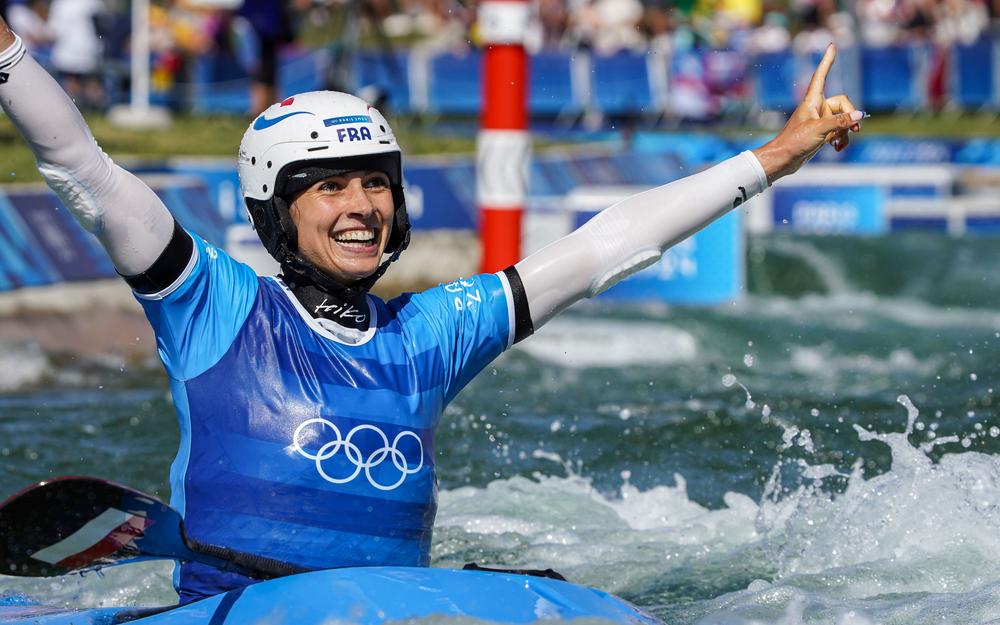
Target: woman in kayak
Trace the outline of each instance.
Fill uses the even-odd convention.
[[[469,277],[385,302],[367,292],[406,247],[411,235],[404,201],[401,153],[391,129],[379,112],[355,96],[334,92],[302,93],[271,106],[248,127],[237,155],[241,189],[254,225],[266,249],[281,264],[280,276],[264,278],[177,223],[153,191],[103,154],[71,101],[0,19],[0,103],[36,155],[40,173],[83,227],[97,237],[144,309],[153,328],[179,418],[181,444],[170,473],[171,503],[184,515],[186,533],[196,540],[311,568],[371,565],[427,565],[436,505],[434,432],[446,404],[492,360],[577,300],[595,295],[657,260],[664,251],[801,166],[826,143],[843,150],[862,116],[845,96],[824,97],[824,83],[836,52],[828,48],[798,108],[775,139],[697,174],[631,197],[609,208],[576,231],[501,272]],[[183,602],[242,586],[255,580],[195,563],[179,565],[174,582]]]

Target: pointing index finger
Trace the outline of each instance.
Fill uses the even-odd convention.
[[[831,43],[827,48],[819,64],[812,77],[807,90],[807,94],[822,97],[824,92],[826,78],[832,66],[836,56],[836,47]]]

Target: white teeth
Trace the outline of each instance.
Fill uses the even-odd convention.
[[[374,242],[375,236],[374,230],[354,230],[337,234],[334,238],[339,243],[343,243],[369,245]]]

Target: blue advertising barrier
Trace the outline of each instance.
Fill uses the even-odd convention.
[[[418,229],[475,229],[474,174],[472,160],[465,159],[448,165],[408,165],[404,173],[407,204],[412,226]],[[218,214],[227,223],[250,223],[240,191],[239,179],[234,162],[226,160],[172,160],[165,163],[131,168],[134,173],[180,175],[195,177],[203,184],[201,200],[207,203],[204,211]]]
[[[956,150],[954,158],[956,163],[975,165],[987,165],[996,166],[1000,165],[1000,139],[976,138],[967,141]]]
[[[193,62],[193,81],[190,86],[190,108],[197,113],[215,113],[244,114],[250,110],[250,77],[244,64],[237,55],[221,53],[206,55],[198,55]],[[324,88],[326,81],[325,54],[297,48],[288,48],[280,54],[278,77],[280,93],[293,94]]]
[[[952,78],[951,91],[957,104],[966,109],[975,109],[997,104],[996,67],[996,44],[988,38],[983,38],[971,44],[959,44],[953,47],[951,59],[952,64],[951,73]]]
[[[902,138],[885,137],[881,138],[871,138],[858,137],[852,138],[850,148],[839,153],[831,149],[824,149],[817,156],[816,162],[834,162],[891,165],[942,164],[954,162],[962,145],[960,141],[941,139]]]
[[[410,90],[409,72],[410,60],[409,56],[400,52],[386,53],[359,52],[354,54],[352,63],[356,89],[377,88],[386,99],[388,109],[399,112],[410,112],[412,101]]]
[[[474,229],[476,217],[474,195],[475,172],[473,160],[466,158],[425,164],[407,164],[404,173],[407,204],[412,226],[416,229]],[[171,160],[163,163],[141,165],[130,169],[133,173],[151,175],[181,175],[198,179],[202,188],[200,201],[205,201],[204,210],[220,217],[224,223],[249,223],[247,211],[240,193],[239,179],[234,162],[227,160]]]
[[[567,154],[543,155],[533,160],[529,170],[531,195],[544,197],[561,196],[582,185],[636,185],[653,186],[670,182],[684,174],[684,164],[676,154],[642,154],[634,152],[604,154]],[[404,168],[404,185],[411,224],[414,229],[476,229],[477,213],[475,197],[475,162],[467,156],[443,159],[407,159]],[[229,160],[191,160],[175,159],[155,164],[143,163],[129,169],[135,173],[181,175],[197,178],[207,192],[205,196],[225,222],[247,223],[247,216],[239,190],[239,181],[234,162]]]
[[[997,235],[1000,231],[1000,216],[980,216],[976,217],[967,217],[964,224],[966,232],[981,235]]]
[[[760,106],[766,110],[793,111],[798,103],[798,95],[795,90],[795,85],[797,77],[796,61],[794,56],[783,51],[759,54],[756,59],[754,76],[755,96]]]
[[[629,51],[622,51],[608,56],[596,55],[592,58],[592,84],[591,91],[593,103],[599,111],[612,115],[638,114],[649,112],[654,104],[647,64],[647,55]]]
[[[722,115],[728,105],[787,112],[793,110],[818,60],[818,53],[796,53],[789,49],[750,56],[735,50],[682,50],[650,64],[650,53],[624,51],[606,55],[588,51],[545,50],[529,58],[530,80],[529,112],[538,117],[548,117],[587,110],[612,115],[659,114],[692,119],[708,119]],[[354,91],[375,86],[388,97],[391,110],[420,113],[476,114],[481,110],[482,52],[475,47],[463,52],[410,52],[406,49],[349,51],[333,45],[319,48],[287,47],[280,55],[279,92],[286,95],[326,87],[334,78],[340,88]],[[847,92],[858,105],[872,111],[923,110],[927,102],[928,71],[934,55],[926,44],[912,43],[885,47],[842,47],[828,80],[831,93]],[[219,52],[200,56],[193,63],[190,84],[174,83],[170,94],[153,94],[156,99],[172,101],[193,111],[240,113],[248,112],[250,80],[247,69],[258,58],[252,53]],[[994,37],[952,46],[947,52],[951,64],[946,88],[949,101],[965,110],[1000,109],[1000,88],[996,76],[1000,41]]]
[[[885,186],[873,185],[802,186],[791,186],[777,186],[773,188],[773,217],[775,229],[787,229],[809,234],[880,234],[887,230]]]
[[[664,302],[689,305],[717,305],[732,301],[740,296],[744,290],[744,246],[740,211],[733,211],[687,239],[673,246],[654,264],[612,287],[599,296],[605,300],[628,302]],[[594,211],[576,211],[573,227],[578,227],[596,215]]]
[[[477,51],[470,51],[464,54],[444,53],[430,59],[430,82],[428,92],[428,108],[436,113],[476,115],[482,111],[482,76],[483,54]]]
[[[241,222],[248,223],[248,214],[240,190],[239,177],[236,170],[235,162],[227,160],[186,159],[175,159],[163,164],[158,164],[141,168],[129,168],[134,173],[180,175],[197,179],[205,187],[204,199],[212,208],[212,212],[217,214],[226,222]]]
[[[8,290],[21,287],[47,284],[67,279],[63,272],[59,256],[51,258],[47,252],[47,247],[41,243],[42,236],[36,234],[31,222],[22,214],[23,194],[12,196],[0,196],[0,290]],[[60,216],[53,216],[52,220],[42,224],[46,231],[59,233],[61,237]],[[102,275],[101,271],[93,271],[94,267],[88,267],[89,254],[85,254],[73,271],[92,271],[93,275]],[[87,242],[79,241],[85,246]],[[53,210],[50,204],[49,211]]]
[[[53,193],[41,186],[0,191],[0,291],[65,282],[109,278],[117,275],[107,255],[94,236],[82,229]],[[154,185],[154,189],[182,226],[192,229],[214,244],[223,246],[228,225],[218,214],[204,185],[189,179],[178,178],[173,181]]]
[[[898,228],[931,227],[961,234],[947,208],[955,197],[955,168],[949,164],[1000,165],[1000,139],[975,139],[964,141],[895,139],[890,137],[854,141],[857,161],[810,165],[758,198],[765,210],[750,207],[749,229],[759,232],[783,228],[799,232],[872,234]],[[563,209],[567,194],[586,186],[647,188],[670,182],[749,147],[751,143],[692,133],[680,135],[636,133],[632,151],[617,144],[609,150],[582,149],[538,154],[531,164],[527,208],[556,214]],[[113,270],[93,238],[82,231],[49,191],[0,188],[0,290],[62,281],[114,276]],[[163,164],[130,168],[140,174],[169,174],[169,178],[146,178],[182,223],[221,247],[230,238],[231,226],[243,224],[244,239],[253,240],[253,232],[247,229],[234,161],[173,160]],[[657,283],[619,288],[610,296],[641,300],[654,293],[670,301],[700,303],[732,299],[742,285],[742,270],[721,251],[728,243],[713,243],[708,229],[700,237],[669,252],[666,258],[637,281],[656,276]],[[477,224],[474,159],[465,157],[444,159],[408,159],[404,171],[409,212],[414,229],[474,230]],[[999,211],[988,207],[968,213],[964,232],[993,232]],[[711,274],[715,286],[662,286],[663,276],[687,276],[693,266],[701,278]],[[567,233],[572,215],[563,213],[562,228]],[[614,202],[592,207],[591,213]],[[707,258],[696,255],[712,249]]]
[[[552,116],[582,112],[583,104],[575,100],[572,77],[572,60],[570,56],[559,52],[542,52],[530,58],[529,69],[529,110],[536,114]]]
[[[887,165],[921,165],[944,164],[1000,165],[1000,140],[992,138],[947,139],[898,137],[874,137],[861,135],[852,137],[850,148],[840,153],[826,147],[819,151],[812,163],[833,163]],[[705,133],[681,132],[637,132],[632,137],[631,146],[634,151],[651,154],[670,154],[679,158],[681,163],[689,167],[718,162],[735,155],[744,150],[755,148],[767,142],[772,137],[769,133],[743,139],[728,139]]]
[[[67,281],[114,277],[114,269],[94,237],[82,230],[49,190],[38,187],[22,192],[0,191],[0,290]],[[238,178],[232,161],[173,160],[162,164],[144,164],[130,169],[144,176],[181,224],[221,247],[238,239],[243,247],[253,240],[239,194]],[[531,167],[532,187],[535,197],[560,198],[584,184],[652,186],[676,179],[685,172],[677,156],[626,153],[580,155],[548,155],[537,159]],[[414,229],[444,229],[471,230],[476,228],[475,179],[474,161],[468,157],[443,160],[411,160],[405,169],[407,204]],[[658,277],[675,270],[685,286],[662,290],[665,298],[675,289],[681,302],[708,303],[734,298],[731,271],[716,272],[713,262],[729,265],[720,251],[722,242],[701,243],[702,249],[716,248],[715,261],[692,254],[688,247],[680,248],[657,266]],[[716,287],[695,288],[688,285],[694,278],[691,267],[700,267],[701,276],[708,270],[715,276]],[[631,299],[658,297],[655,290],[644,287],[632,294]],[[622,287],[620,292],[628,293],[630,287]],[[719,283],[719,276],[730,276]]]
[[[404,172],[407,207],[413,229],[475,229],[477,216],[474,197],[475,189],[475,179],[474,164],[468,160],[444,165],[407,166]]]

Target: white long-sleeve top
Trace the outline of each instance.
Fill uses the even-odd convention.
[[[0,86],[0,103],[34,153],[40,173],[81,225],[98,237],[118,271],[125,275],[137,275],[149,268],[164,250],[173,233],[174,221],[164,204],[149,187],[133,175],[115,164],[100,148],[74,104],[53,78],[28,54],[19,38],[8,49],[0,53],[0,73],[8,75]]]

